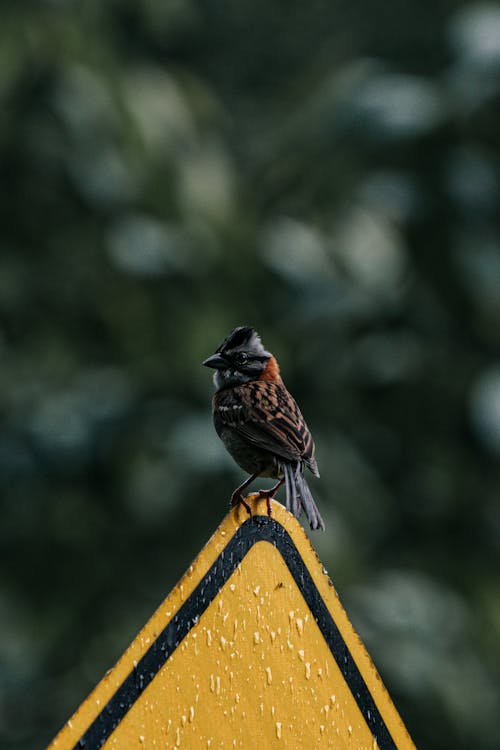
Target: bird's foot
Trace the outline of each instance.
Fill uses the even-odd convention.
[[[238,487],[238,489],[234,491],[231,497],[230,504],[233,508],[241,503],[248,513],[251,518],[252,516],[252,511],[250,505],[246,501],[243,496],[241,492]]]
[[[272,513],[271,506],[271,500],[275,495],[278,490],[284,483],[284,479],[282,479],[273,487],[269,489],[262,489],[258,490],[259,497],[266,499],[267,509],[268,516],[271,517]]]
[[[258,490],[258,497],[266,499],[267,511],[268,516],[271,517],[272,515],[271,502],[271,498],[275,496],[272,488],[268,490]]]

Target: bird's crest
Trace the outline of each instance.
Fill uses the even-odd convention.
[[[244,326],[239,326],[233,330],[223,342],[217,350],[218,353],[223,354],[228,352],[232,352],[240,350],[244,350],[256,355],[269,357],[272,355],[264,349],[259,335],[252,327]]]

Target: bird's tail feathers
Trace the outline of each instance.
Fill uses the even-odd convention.
[[[300,516],[301,506],[300,498],[298,494],[295,480],[294,469],[293,465],[286,463],[288,464],[283,464],[283,468],[285,480],[286,498],[286,508],[297,518]]]
[[[306,480],[303,474],[303,468],[301,462],[296,462],[295,464],[282,462],[282,469],[285,477],[286,497],[286,507],[297,519],[300,515],[301,509],[303,509],[312,530],[325,530],[325,525],[313,498]]]

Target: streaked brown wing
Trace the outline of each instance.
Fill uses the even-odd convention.
[[[244,438],[258,447],[271,452],[287,460],[302,460],[311,465],[311,470],[315,469],[314,452],[314,445],[311,435],[296,403],[282,383],[256,381],[235,388],[224,398],[223,391],[218,396],[214,412],[217,421],[234,429]]]

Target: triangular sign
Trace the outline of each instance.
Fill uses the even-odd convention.
[[[300,524],[278,503],[272,502],[272,516],[268,517],[266,503],[253,494],[247,498],[255,515],[250,519],[243,507],[230,512],[178,585],[174,589],[120,659],[54,739],[48,750],[158,748],[197,750],[228,748],[324,748],[368,750],[416,750],[364,647],[346,616],[334,589]]]

